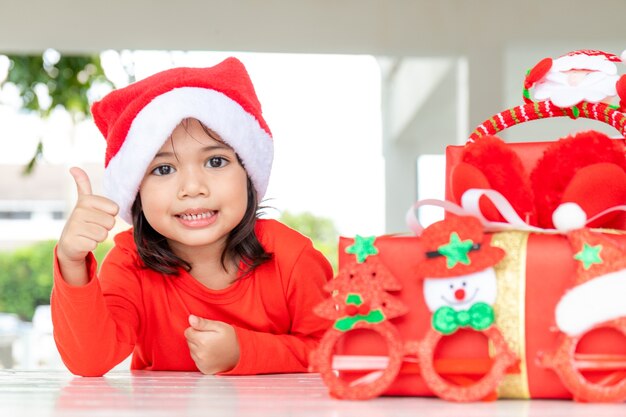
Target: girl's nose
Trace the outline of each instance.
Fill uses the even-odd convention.
[[[186,198],[200,196],[205,196],[209,195],[209,190],[208,183],[204,179],[201,173],[194,170],[188,170],[182,172],[180,176],[179,194],[179,198]]]

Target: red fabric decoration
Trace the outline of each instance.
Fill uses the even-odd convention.
[[[366,323],[358,323],[353,330],[366,329],[376,332],[385,339],[388,349],[387,353],[388,361],[385,367],[381,369],[373,369],[364,376],[352,381],[345,379],[334,370],[333,361],[335,346],[345,333],[332,329],[327,331],[321,341],[318,349],[311,354],[310,363],[319,372],[331,395],[337,398],[353,400],[364,400],[374,398],[384,393],[396,377],[402,364],[404,353],[400,335],[395,327],[387,322],[374,325]]]
[[[617,94],[620,99],[619,105],[620,107],[620,111],[625,112],[626,110],[626,75],[622,75],[618,80],[616,84],[616,88]]]
[[[593,130],[576,134],[559,140],[549,145],[528,176],[524,171],[519,157],[495,136],[483,136],[467,144],[460,164],[452,172],[450,179],[452,194],[458,204],[462,195],[469,188],[484,188],[497,190],[507,198],[520,217],[530,224],[546,228],[553,228],[552,213],[563,202],[576,202],[590,218],[608,208],[626,203],[626,147],[623,142],[610,139],[607,135]],[[621,218],[619,213],[611,213],[591,223],[590,227],[611,227],[613,220]],[[481,209],[488,220],[496,221],[502,219],[494,207],[481,201]]]
[[[401,284],[381,262],[379,262],[377,257],[369,257],[366,262],[360,264],[355,262],[341,269],[336,277],[325,285],[324,289],[330,293],[337,291],[340,293],[345,293],[357,291],[373,292],[377,293],[385,291],[397,291],[401,289]]]
[[[450,401],[467,402],[488,399],[497,399],[492,394],[496,389],[509,367],[513,366],[518,362],[516,356],[508,346],[502,334],[494,325],[482,331],[489,339],[494,349],[494,361],[487,374],[478,381],[470,385],[464,386],[454,384],[447,381],[438,374],[434,365],[434,354],[437,346],[443,335],[431,328],[419,344],[417,352],[422,375],[429,388],[439,397]]]
[[[505,145],[502,140],[494,136],[485,136],[479,141],[467,144],[462,160],[467,164],[476,168],[478,172],[473,173],[466,167],[462,168],[460,173],[453,172],[453,192],[458,201],[464,192],[470,188],[483,188],[496,190],[505,196],[522,219],[527,219],[532,223],[535,218],[535,209],[533,203],[533,194],[528,177],[517,154]],[[497,221],[503,220],[491,203],[480,202],[482,208],[484,203],[487,209],[486,216],[489,220]],[[487,187],[480,187],[486,180]],[[467,176],[463,180],[462,175]]]
[[[569,336],[560,334],[561,342],[559,347],[553,355],[544,355],[541,359],[542,365],[553,369],[559,376],[562,382],[571,393],[576,401],[589,402],[626,402],[626,378],[623,370],[615,372],[597,382],[591,382],[581,374],[576,356],[576,349],[582,336]],[[626,317],[598,325],[596,328],[608,327],[613,328],[626,336]],[[599,356],[595,362],[586,364],[588,368],[602,369],[612,365],[606,361],[613,358],[603,358]],[[622,359],[622,369],[623,367],[623,356]]]
[[[620,142],[612,140],[604,134],[596,131],[587,131],[559,140],[549,146],[531,174],[531,183],[534,191],[539,225],[543,227],[552,227],[552,213],[562,202],[574,202],[580,205],[586,213],[588,218],[607,208],[626,203],[626,147]],[[593,226],[600,226],[604,224],[601,220]],[[594,166],[582,173],[582,168]]]
[[[495,265],[504,257],[505,253],[501,248],[491,246],[485,238],[482,225],[475,217],[467,216],[451,216],[445,220],[434,223],[426,228],[421,235],[423,247],[427,253],[435,253],[440,248],[450,242],[452,233],[456,234],[459,240],[466,242],[470,241],[478,248],[467,251],[466,255],[468,259],[467,263],[458,262],[452,267],[448,267],[448,258],[443,255],[425,258],[417,267],[416,274],[419,278],[455,277],[474,273]]]
[[[626,248],[608,235],[602,234],[587,228],[570,231],[568,238],[575,254],[583,248],[585,244],[596,247],[601,247],[601,252],[599,252],[600,262],[594,262],[587,265],[583,262],[578,262],[577,265],[574,285],[579,285],[604,275],[614,273],[621,270],[626,270]]]
[[[585,167],[577,171],[563,192],[562,202],[576,202],[588,215],[592,216],[608,208],[620,205],[626,203],[626,171],[615,164],[611,163],[597,163]],[[615,218],[619,216],[619,213],[613,212],[591,222],[588,227],[610,227],[610,222]],[[600,184],[602,188],[598,188]]]
[[[529,90],[535,83],[544,78],[552,67],[553,63],[553,59],[548,57],[543,59],[538,63],[531,69],[526,77],[524,83],[524,87]]]
[[[369,256],[364,263],[353,262],[341,269],[335,279],[327,283],[325,289],[333,295],[329,298],[323,301],[314,308],[314,312],[320,316],[336,322],[324,335],[317,350],[312,353],[310,359],[311,369],[319,372],[331,394],[337,398],[359,400],[373,398],[383,393],[393,381],[398,373],[403,361],[404,353],[403,342],[397,330],[388,320],[405,314],[409,309],[401,302],[386,291],[398,291],[402,287],[376,256]],[[379,333],[387,343],[386,367],[373,370],[357,380],[344,379],[335,369],[335,346],[345,333],[365,329]]]

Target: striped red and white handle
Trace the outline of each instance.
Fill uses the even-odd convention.
[[[602,103],[594,103],[582,102],[573,107],[565,108],[557,107],[548,100],[540,102],[532,102],[505,110],[487,119],[474,130],[469,137],[468,142],[474,142],[484,136],[493,135],[509,127],[530,121],[540,119],[556,117],[568,117],[575,119],[581,117],[596,120],[613,126],[622,136],[626,137],[626,114],[618,110],[613,106]]]

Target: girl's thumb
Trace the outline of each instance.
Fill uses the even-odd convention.
[[[189,315],[189,322],[190,326],[196,330],[205,331],[212,331],[217,330],[214,321],[203,318],[193,315]]]

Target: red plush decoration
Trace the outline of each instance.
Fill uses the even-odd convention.
[[[490,245],[485,236],[482,225],[478,219],[472,216],[450,216],[444,220],[433,223],[424,230],[421,236],[422,244],[425,249],[425,257],[415,270],[416,276],[420,278],[449,278],[472,274],[493,266],[500,262],[505,255],[504,251],[498,247]],[[467,257],[467,262],[453,262],[453,266],[448,265],[450,256],[443,250],[447,246],[453,245],[456,250],[462,241],[470,247],[460,251]],[[452,255],[458,255],[455,249]]]
[[[626,110],[626,75],[622,75],[619,79],[616,84],[616,89],[618,96],[620,100],[619,105],[620,111],[625,112]]]
[[[543,59],[532,68],[528,73],[525,79],[524,84],[524,89],[529,89],[535,85],[538,82],[544,78],[553,66],[553,59],[548,57]]]
[[[534,224],[536,215],[533,199],[533,194],[528,177],[517,154],[505,145],[501,139],[495,136],[485,136],[476,142],[467,144],[462,160],[463,162],[452,171],[452,189],[455,199],[460,202],[462,194],[468,189],[473,188],[493,189],[501,193],[511,204],[522,219]],[[502,221],[502,218],[490,202],[481,200],[481,208],[486,218],[492,221]]]
[[[453,186],[452,192],[456,201],[461,201],[463,193],[470,189],[493,189],[482,170],[472,165],[465,162],[460,162],[453,170],[451,174],[452,178],[451,183]],[[491,201],[483,197],[479,201],[481,211],[486,219],[493,221],[504,221],[504,219]]]
[[[460,164],[455,167],[451,174],[451,190],[456,202],[460,203],[463,193],[471,188],[493,189],[504,195],[522,219],[529,224],[553,229],[552,214],[560,204],[567,202],[577,203],[589,218],[611,207],[626,204],[626,145],[621,141],[612,140],[606,135],[597,131],[586,131],[561,139],[549,145],[530,174],[526,174],[518,156],[501,140],[494,136],[485,136],[467,144]],[[481,200],[480,207],[485,217],[493,222],[503,220],[491,202]],[[616,227],[613,222],[621,218],[619,213],[610,213],[590,223],[590,227]]]
[[[614,347],[607,343],[600,352],[579,352],[578,346],[584,344],[584,337],[593,332],[611,329],[616,333],[626,337],[626,305],[623,300],[623,295],[626,290],[626,248],[608,235],[602,234],[587,228],[573,229],[567,234],[576,263],[575,274],[572,275],[573,286],[565,291],[555,308],[555,323],[559,333],[558,347],[553,352],[544,352],[540,354],[540,364],[556,372],[564,386],[571,392],[575,400],[587,402],[626,402],[626,359],[623,342],[618,342]]]
[[[613,206],[626,203],[626,148],[622,142],[612,140],[604,134],[596,131],[587,131],[559,140],[549,146],[531,174],[531,183],[534,191],[538,217],[538,224],[543,227],[553,227],[552,216],[555,209],[563,202],[574,202],[581,206],[589,218],[603,210]],[[597,227],[605,224],[612,218],[605,216],[591,225]]]
[[[370,238],[357,236],[354,244],[345,251],[356,255],[355,261],[341,268],[337,276],[323,287],[332,295],[314,307],[315,314],[334,321],[333,326],[328,329],[321,341],[318,349],[312,352],[310,358],[311,369],[319,372],[331,395],[340,399],[362,400],[375,397],[383,393],[395,379],[403,362],[404,346],[398,330],[388,321],[407,313],[408,307],[396,297],[386,291],[397,291],[401,289],[400,283],[378,259],[374,236]],[[335,354],[335,347],[346,333],[364,330],[376,332],[384,339],[387,345],[387,352],[383,360],[386,365],[368,369],[364,376],[352,380],[341,375],[340,371],[352,371],[350,361],[354,362],[355,358],[342,358]],[[341,365],[342,359],[346,359],[348,364]]]
[[[401,337],[397,329],[388,322],[373,324],[357,322],[352,330],[368,330],[378,333],[385,341],[388,349],[385,366],[379,368],[374,366],[362,377],[352,380],[342,377],[338,370],[340,361],[335,352],[335,348],[345,333],[332,329],[328,330],[324,335],[320,343],[319,348],[311,353],[310,360],[313,369],[319,372],[322,379],[327,386],[331,395],[336,398],[351,400],[365,400],[377,397],[386,391],[397,376],[403,363],[404,351]]]
[[[436,372],[434,364],[434,359],[436,348],[443,335],[431,328],[418,346],[418,356],[422,374],[426,383],[438,397],[446,400],[460,402],[467,402],[491,399],[495,399],[491,394],[495,392],[497,387],[501,382],[508,368],[514,366],[518,361],[516,356],[510,348],[499,329],[495,325],[481,331],[489,340],[494,352],[494,361],[487,374],[478,381],[468,386],[457,385],[448,381]]]
[[[589,381],[581,372],[581,368],[612,369],[616,362],[623,358],[604,357],[597,355],[592,358],[579,358],[576,349],[583,336],[569,336],[561,333],[559,349],[553,354],[547,355],[540,358],[540,363],[547,368],[552,368],[559,376],[563,384],[572,394],[576,401],[585,402],[616,402],[620,403],[626,401],[626,381],[623,370],[619,370],[596,382]],[[614,329],[626,336],[626,317],[598,325],[597,328],[605,327]]]
[[[592,215],[599,213],[607,208],[624,204],[626,201],[626,171],[617,165],[612,163],[597,163],[585,167],[576,172],[571,181],[563,192],[562,202],[576,202],[587,214]],[[617,212],[612,212],[601,217],[589,223],[589,227],[606,227],[611,228],[611,221],[621,215]],[[598,184],[602,184],[601,190],[598,190]]]

